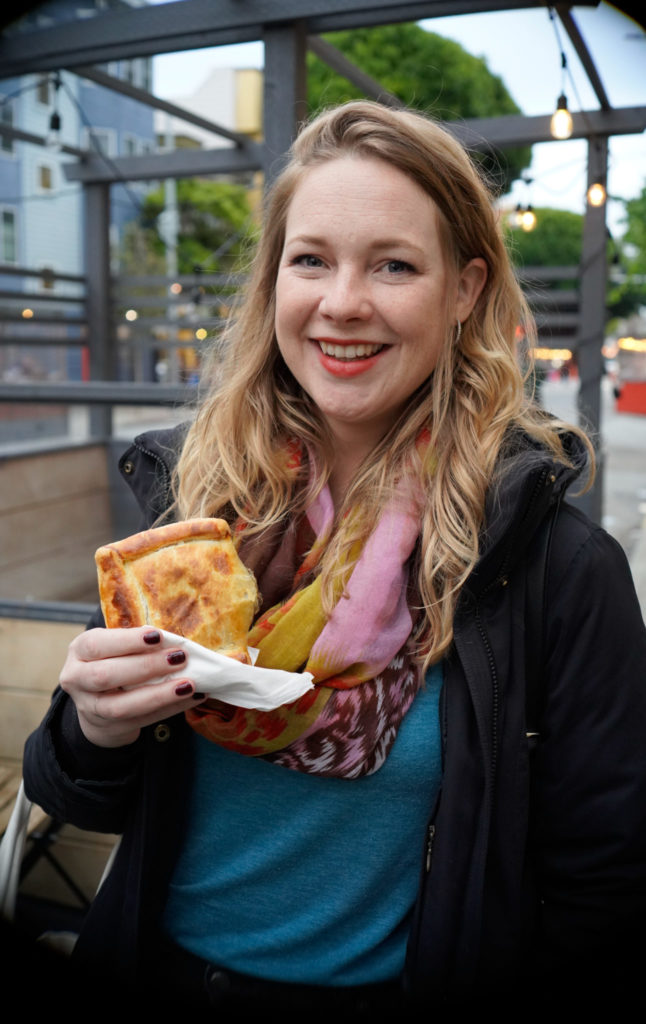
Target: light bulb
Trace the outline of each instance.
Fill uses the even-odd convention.
[[[521,213],[521,226],[524,231],[528,232],[534,229],[536,225],[536,216],[530,205]]]
[[[47,148],[55,152],[59,151],[62,147],[61,132],[61,118],[56,110],[51,115],[49,125],[49,129],[46,137],[45,144]]]
[[[556,139],[563,140],[567,139],[572,135],[573,125],[572,117],[568,109],[566,95],[562,93],[557,100],[557,108],[552,116],[550,124],[550,129],[552,136]]]
[[[590,205],[595,207],[599,207],[603,205],[606,199],[606,191],[602,183],[597,182],[590,185],[587,192],[587,198]]]
[[[516,228],[521,226],[522,222],[522,208],[521,204],[517,204],[516,208],[509,216],[509,223],[512,228]]]

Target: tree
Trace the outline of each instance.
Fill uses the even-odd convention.
[[[560,266],[578,266],[581,258],[583,223],[582,215],[558,209],[546,208],[539,208],[534,211],[536,215],[536,227],[528,232],[512,227],[508,219],[504,225],[508,248],[513,263],[520,268],[535,266],[549,267]]]
[[[626,201],[626,219],[628,227],[620,242],[616,243],[609,237],[607,258],[610,270],[606,296],[608,324],[619,318],[626,318],[646,304],[646,186],[638,198]],[[505,237],[512,262],[517,268],[532,267],[579,266],[581,259],[584,216],[567,211],[548,208],[536,208],[536,227],[529,233],[513,227],[508,219],[504,224]],[[568,288],[572,285],[563,281],[559,287]]]
[[[395,95],[407,105],[424,111],[441,120],[497,116],[521,112],[499,77],[490,72],[484,58],[472,56],[456,42],[425,30],[414,22],[330,33],[324,37],[362,70],[382,84],[385,90]],[[363,93],[310,52],[308,58],[308,105],[311,112],[352,99],[361,98]],[[511,184],[531,162],[531,147],[523,147],[480,158],[502,193],[508,191]]]
[[[625,201],[625,215],[626,230],[619,244],[619,251],[615,253],[614,268],[614,280],[609,290],[609,309],[614,317],[625,318],[638,311],[642,306],[646,306],[646,186],[644,186],[639,196],[633,199]]]
[[[177,201],[179,225],[177,244],[178,273],[192,273],[196,266],[210,272],[231,270],[254,231],[248,192],[244,185],[227,182],[217,182],[201,179],[185,179],[177,182]],[[159,226],[159,219],[165,207],[164,189],[160,188],[148,194],[144,200],[140,224],[150,241],[152,250],[159,257],[163,256],[166,240]]]

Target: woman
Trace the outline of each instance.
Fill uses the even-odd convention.
[[[273,187],[247,293],[229,328],[224,356],[191,428],[138,438],[121,463],[151,525],[162,517],[223,516],[232,523],[242,559],[256,573],[263,603],[250,637],[262,664],[313,671],[316,693],[276,712],[256,713],[205,702],[190,678],[175,679],[182,652],[166,654],[155,631],[90,629],[73,641],[49,715],[26,745],[25,776],[29,795],[57,816],[85,828],[124,833],[115,864],[89,914],[76,949],[77,960],[155,985],[158,979],[220,1007],[261,1007],[350,1017],[413,1004],[427,1011],[447,999],[510,991],[533,975],[561,981],[611,948],[643,919],[646,873],[645,632],[625,558],[616,542],[559,498],[590,463],[590,445],[580,432],[548,417],[526,398],[516,349],[519,326],[532,339],[531,319],[511,269],[489,194],[464,150],[423,115],[354,102],[321,115],[299,134],[287,167]],[[525,717],[525,676],[535,639],[524,612],[534,548],[554,510],[540,678],[540,737],[531,768]],[[134,685],[165,673],[173,678],[153,688]]]

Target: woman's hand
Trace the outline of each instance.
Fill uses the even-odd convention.
[[[60,676],[60,685],[75,703],[81,728],[88,741],[102,747],[119,747],[135,742],[142,728],[193,706],[206,695],[195,693],[194,684],[188,679],[162,681],[152,685],[142,685],[177,673],[186,657],[182,650],[159,649],[161,634],[148,626],[129,629],[91,629],[77,636],[70,644],[66,661]]]

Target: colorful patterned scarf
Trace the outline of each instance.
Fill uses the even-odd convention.
[[[325,616],[321,596],[321,577],[313,575],[333,528],[334,508],[328,487],[321,491],[301,522],[248,539],[240,529],[239,556],[255,573],[265,604],[249,635],[249,645],[259,650],[257,666],[312,673],[315,687],[296,701],[269,712],[205,704],[186,713],[188,722],[199,734],[233,751],[269,760],[292,769],[319,775],[353,778],[375,772],[386,759],[402,720],[420,686],[421,674],[412,656],[411,635],[414,623],[409,604],[409,563],[420,529],[417,503],[409,496],[392,498],[368,539],[330,616]]]

